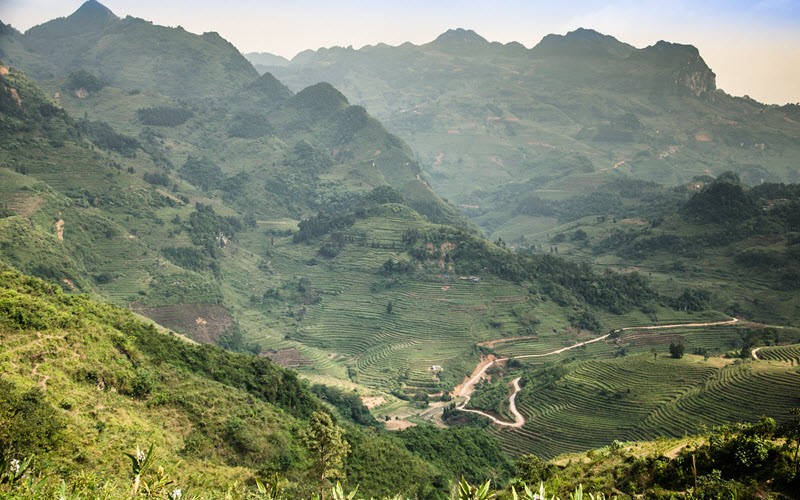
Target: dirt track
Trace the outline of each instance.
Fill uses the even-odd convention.
[[[469,379],[453,390],[454,397],[465,397],[464,401],[455,408],[460,411],[478,414],[491,420],[498,425],[518,428],[524,426],[526,420],[518,411],[515,404],[516,396],[521,389],[519,385],[520,378],[512,380],[514,390],[509,398],[509,409],[515,418],[514,422],[506,422],[480,410],[465,408],[469,401],[476,383],[483,378],[488,369],[496,364],[508,361],[510,359],[518,359],[550,356],[605,339],[611,335],[607,334],[602,336],[543,354],[534,354],[493,359],[482,359]],[[675,324],[648,326],[636,326],[622,328],[616,331],[635,330],[645,330],[668,329],[686,327],[720,326],[738,322],[737,317],[730,320],[713,322]],[[757,349],[752,353],[755,360]]]

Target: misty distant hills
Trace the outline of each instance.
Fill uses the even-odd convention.
[[[268,67],[280,67],[288,65],[290,61],[284,57],[265,52],[251,52],[244,55],[260,73],[266,72]]]
[[[520,190],[556,200],[589,191],[612,178],[623,176],[670,185],[684,184],[699,175],[714,175],[731,169],[750,185],[766,181],[800,181],[796,159],[800,153],[800,127],[791,106],[768,106],[747,98],[732,97],[716,86],[715,75],[695,47],[663,41],[641,49],[595,31],[581,28],[564,35],[548,35],[530,50],[520,44],[489,42],[472,30],[452,29],[429,43],[418,46],[408,43],[395,47],[381,44],[356,50],[337,47],[300,53],[288,65],[265,68],[294,90],[320,80],[332,83],[354,102],[364,105],[412,146],[435,190],[455,203],[492,233],[499,225],[487,219],[507,218],[506,204],[519,202],[512,193]]]

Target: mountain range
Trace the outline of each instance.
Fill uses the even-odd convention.
[[[548,35],[530,50],[517,43],[491,43],[471,30],[451,29],[429,43],[417,46],[409,43],[394,47],[382,44],[355,49],[338,47],[301,52],[288,65],[258,66],[261,71],[269,71],[293,89],[317,81],[330,81],[354,102],[362,104],[409,142],[433,188],[458,206],[491,236],[508,240],[539,233],[549,221],[514,212],[522,192],[554,201],[589,192],[609,180],[626,177],[673,186],[690,182],[694,177],[734,171],[750,186],[764,182],[797,182],[798,123],[796,106],[766,106],[746,97],[732,97],[716,87],[715,76],[695,47],[662,41],[640,49],[592,30],[581,28],[563,35]]]
[[[96,0],[88,0],[73,14],[21,32],[0,24],[0,312],[2,382],[11,396],[0,400],[0,417],[18,413],[57,423],[41,441],[30,426],[0,439],[15,439],[14,450],[46,457],[65,473],[111,473],[110,489],[125,479],[118,458],[148,441],[165,451],[164,460],[189,464],[176,475],[214,493],[237,481],[237,495],[255,494],[254,478],[288,481],[289,494],[309,495],[313,456],[302,431],[331,415],[352,449],[342,468],[364,496],[401,494],[440,499],[464,476],[469,482],[534,475],[509,460],[534,453],[543,458],[631,439],[673,438],[738,419],[754,422],[767,409],[780,422],[792,422],[785,408],[799,405],[795,365],[798,341],[796,180],[797,110],[725,95],[695,48],[663,42],[642,50],[587,29],[546,37],[536,47],[491,43],[468,29],[450,30],[428,44],[306,51],[288,62],[262,53],[245,56],[216,33],[195,34],[130,17],[121,19]],[[525,425],[505,428],[461,409],[509,419],[508,386],[515,378]],[[480,372],[489,358],[520,358]],[[0,477],[18,456],[0,455]],[[489,373],[486,381],[466,380],[474,373]],[[411,429],[390,435],[380,428]],[[608,418],[591,418],[595,407]]]

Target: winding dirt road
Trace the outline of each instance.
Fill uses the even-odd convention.
[[[520,378],[515,379],[510,383],[515,388],[509,398],[509,409],[514,417],[514,422],[507,422],[480,410],[466,408],[476,383],[484,377],[488,369],[497,364],[513,359],[534,358],[554,355],[608,338],[612,334],[608,334],[586,341],[546,353],[540,354],[533,354],[492,359],[488,363],[485,358],[478,365],[470,378],[454,391],[454,397],[461,397],[465,398],[455,409],[465,412],[477,414],[492,420],[495,424],[508,427],[520,428],[527,422],[516,408],[515,399],[521,388],[519,384]],[[718,326],[733,324],[739,321],[736,317],[730,320],[713,322],[689,323],[647,326],[639,326],[625,327],[615,331],[619,332],[629,330],[646,330],[667,329],[687,327],[695,327]],[[756,355],[757,349],[752,352],[754,359],[758,359]]]

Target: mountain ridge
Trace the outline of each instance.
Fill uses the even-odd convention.
[[[662,41],[640,49],[591,29],[580,28],[563,35],[549,35],[531,49],[511,44],[481,43],[471,50],[472,42],[459,42],[468,32],[463,29],[446,32],[453,39],[442,52],[434,44],[366,47],[358,50],[323,49],[303,52],[286,66],[271,69],[289,88],[301,88],[313,81],[330,81],[354,103],[370,109],[388,128],[405,138],[415,151],[427,181],[493,237],[527,237],[545,220],[512,221],[495,209],[525,187],[547,199],[589,194],[596,186],[620,176],[677,186],[690,182],[693,177],[735,170],[748,185],[766,181],[796,182],[800,179],[786,152],[798,150],[798,127],[790,106],[768,106],[749,99],[730,96],[716,86],[716,76],[695,46]]]
[[[713,73],[690,48],[666,43],[635,51],[642,61],[619,57],[621,42],[586,29],[550,41],[559,46],[588,44],[606,55],[601,58],[535,57],[513,44],[488,43],[476,34],[455,30],[438,45],[328,49],[309,55],[318,62],[296,94],[271,73],[258,77],[230,44],[212,31],[201,36],[127,17],[83,38],[98,63],[72,46],[56,47],[65,62],[44,49],[27,55],[61,70],[40,75],[41,88],[16,68],[3,68],[0,87],[0,260],[50,281],[42,302],[66,297],[58,307],[17,308],[7,285],[0,298],[26,336],[13,338],[31,351],[0,353],[0,362],[17,370],[19,384],[83,384],[77,393],[112,398],[143,396],[125,403],[157,412],[210,411],[208,431],[175,422],[171,450],[194,457],[217,453],[262,474],[294,474],[307,468],[306,455],[294,445],[303,421],[285,421],[246,399],[264,392],[293,406],[309,395],[293,372],[275,371],[289,388],[265,378],[234,379],[238,404],[176,395],[184,378],[156,366],[176,360],[209,375],[271,372],[266,357],[297,368],[308,380],[338,386],[342,394],[322,389],[329,403],[376,430],[379,419],[401,429],[439,411],[446,422],[457,422],[446,396],[488,354],[538,359],[542,352],[565,354],[559,362],[533,371],[518,398],[532,433],[496,434],[514,454],[582,449],[581,431],[597,446],[628,435],[631,410],[648,401],[657,420],[663,393],[678,395],[696,384],[681,368],[735,375],[732,386],[762,392],[739,376],[757,372],[781,382],[764,396],[778,419],[797,378],[790,363],[753,359],[746,349],[757,343],[795,343],[798,331],[739,322],[711,332],[686,329],[757,309],[785,326],[797,320],[796,298],[788,297],[800,278],[782,270],[794,267],[798,227],[793,186],[766,184],[750,198],[740,179],[776,178],[796,172],[792,130],[779,110],[732,98],[713,88]],[[159,351],[144,364],[124,335],[104,335],[98,368],[65,375],[54,369],[78,331],[49,339],[47,319],[68,321],[71,292],[90,292],[148,314],[193,336],[245,354],[229,355],[208,346]],[[395,491],[408,464],[416,471],[405,480],[446,490],[461,473],[506,475],[504,461],[489,441],[471,455],[437,443],[440,430],[419,424],[386,449],[352,428],[347,436],[360,461],[346,472],[369,493]],[[732,228],[757,238],[777,238],[770,251],[711,256],[754,268],[740,287],[736,276],[698,275],[717,246],[694,244],[729,237]],[[724,413],[698,412],[698,420],[642,421],[638,432],[682,436],[697,423],[720,424],[737,413],[737,403],[701,385],[692,404],[726,408]],[[397,442],[414,437],[448,454],[440,473],[404,453]],[[636,261],[612,261],[616,254],[636,255],[655,244],[682,258],[640,271]],[[498,374],[472,401],[502,415],[509,391]],[[457,203],[493,237],[484,239],[434,188],[449,185]],[[603,420],[588,406],[585,419],[568,408],[582,400],[615,409]],[[285,425],[271,448],[253,416]],[[661,382],[669,371],[682,386],[641,390],[642,373]],[[498,429],[452,430],[465,448]],[[564,258],[605,247],[616,251],[598,263]],[[667,345],[684,342],[690,352],[682,362],[666,357]],[[103,427],[82,407],[74,413],[104,440]],[[623,374],[607,387],[592,367],[610,367]],[[37,35],[40,46],[78,39],[45,32]],[[72,412],[76,405],[57,397],[48,403],[58,412]],[[687,328],[650,335],[653,326],[679,324]],[[397,112],[386,125],[366,111]],[[149,329],[142,350],[163,346]],[[697,224],[683,224],[671,211],[690,198],[680,212]],[[149,66],[137,50],[162,58]],[[106,430],[136,437],[113,422]],[[576,388],[571,369],[588,376]],[[787,288],[783,296],[769,289],[776,281]],[[369,415],[360,397],[378,404]],[[774,355],[795,356],[792,346]],[[761,289],[757,304],[746,295]],[[90,3],[88,13],[106,15]],[[537,401],[538,389],[551,400]]]

